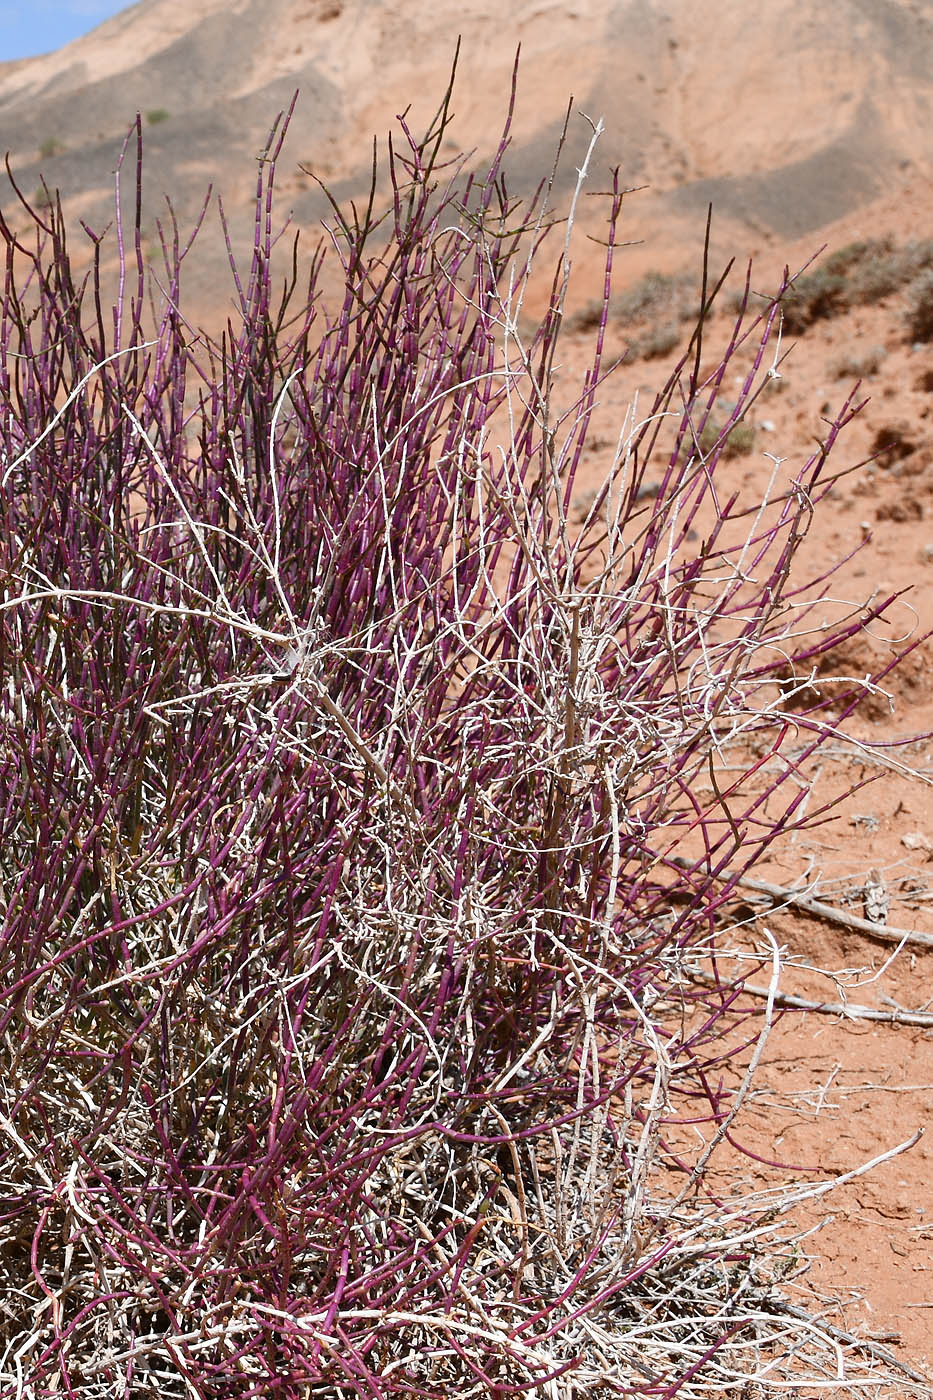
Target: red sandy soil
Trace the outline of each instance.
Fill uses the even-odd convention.
[[[877,344],[886,352],[858,395],[870,400],[841,438],[830,461],[836,470],[870,456],[880,430],[889,428],[910,450],[898,460],[883,459],[842,479],[815,514],[800,563],[825,564],[865,545],[838,573],[832,595],[860,605],[874,594],[905,591],[886,625],[852,646],[841,663],[848,674],[863,675],[933,624],[933,347],[905,340],[903,295],[816,324],[795,341],[778,386],[766,390],[749,416],[758,429],[752,454],[720,464],[724,485],[755,493],[773,470],[765,451],[786,459],[780,480],[797,475],[853,385],[853,374],[832,370],[845,357]],[[933,1100],[933,1029],[895,1024],[897,1008],[924,1011],[933,1007],[933,951],[907,944],[892,962],[894,947],[800,913],[768,911],[761,916],[783,950],[780,990],[815,1001],[867,1005],[892,1015],[890,1024],[813,1012],[788,1012],[772,1031],[755,1086],[737,1127],[737,1139],[761,1156],[803,1169],[802,1183],[845,1173],[906,1141],[926,1125]],[[834,744],[816,769],[811,806],[870,776],[871,784],[842,802],[832,820],[810,832],[792,834],[759,875],[777,885],[811,887],[820,900],[862,917],[865,885],[874,869],[888,888],[890,926],[933,933],[933,736],[930,643],[925,644],[885,681],[893,699],[875,698],[851,729],[867,741],[921,735],[889,757],[916,771],[910,776]],[[804,1246],[814,1262],[788,1291],[799,1304],[818,1309],[837,1326],[881,1344],[928,1378],[933,1374],[933,1140],[928,1133],[914,1147],[801,1211],[801,1221],[819,1228]],[[636,390],[644,414],[676,352],[662,360],[624,364],[601,391],[600,423],[617,425]],[[885,202],[787,250],[790,265],[801,266],[824,241],[835,249],[859,237],[897,230],[904,211]],[[731,1190],[744,1175],[751,1190],[795,1176],[728,1154]],[[607,439],[585,459],[575,494],[582,510],[604,477]],[[767,292],[779,285],[779,269],[764,255],[752,283]],[[567,377],[575,383],[588,342],[582,337],[567,358]],[[929,191],[908,195],[919,229],[931,205]],[[722,314],[713,325],[720,339],[728,322]],[[767,987],[768,969],[749,980]],[[624,348],[624,335],[617,331],[613,349]]]

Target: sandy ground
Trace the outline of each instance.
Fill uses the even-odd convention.
[[[781,469],[789,479],[799,471],[854,383],[843,362],[870,346],[881,346],[878,368],[861,385],[862,412],[843,434],[832,459],[837,470],[871,455],[883,431],[904,446],[840,481],[815,514],[800,563],[825,564],[863,546],[837,575],[832,595],[862,604],[877,592],[903,592],[889,623],[850,649],[845,663],[861,674],[933,627],[933,347],[904,341],[902,295],[878,303],[817,324],[795,340],[779,386],[765,392],[750,416],[757,429],[754,451],[721,465],[723,483],[754,494],[773,469],[765,453],[787,459]],[[753,1189],[799,1174],[802,1183],[845,1173],[923,1132],[933,1104],[933,1029],[896,1024],[897,1009],[924,1012],[933,1008],[933,951],[907,943],[899,950],[866,936],[798,912],[765,910],[756,908],[783,951],[781,990],[821,1003],[847,1001],[891,1016],[883,1022],[812,1011],[787,1013],[772,1030],[756,1085],[736,1132],[739,1142],[782,1169],[728,1154],[729,1187],[745,1178]],[[862,917],[866,886],[875,870],[886,887],[889,925],[933,934],[933,701],[930,694],[931,654],[928,642],[886,680],[892,701],[878,697],[851,727],[869,742],[917,736],[889,757],[915,771],[911,776],[834,744],[816,766],[811,802],[823,802],[857,782],[871,779],[816,830],[789,835],[761,872],[763,878],[785,887],[807,886],[824,902]],[[903,1153],[800,1212],[801,1223],[815,1228],[805,1247],[814,1262],[790,1287],[800,1304],[819,1309],[834,1325],[882,1345],[926,1377],[933,1375],[933,1141],[928,1134]],[[581,511],[603,478],[609,434],[637,390],[646,410],[674,353],[666,358],[623,365],[602,392],[603,443],[586,457],[576,491]],[[871,220],[847,221],[829,232],[832,247],[896,221],[880,206]],[[769,291],[768,256],[766,248],[753,284]],[[566,361],[570,377],[586,344],[582,336]],[[815,248],[793,248],[802,263]],[[626,334],[617,331],[615,349],[623,349]],[[764,999],[749,1001],[763,1017]],[[767,986],[767,972],[751,980]]]

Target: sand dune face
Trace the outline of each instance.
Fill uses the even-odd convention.
[[[0,139],[29,191],[42,169],[82,213],[101,217],[115,153],[136,111],[165,110],[170,116],[147,131],[149,185],[173,190],[181,217],[192,216],[209,177],[234,208],[249,199],[256,154],[274,114],[301,89],[286,155],[291,171],[304,161],[346,190],[362,184],[372,133],[384,134],[407,105],[415,128],[426,123],[446,83],[458,31],[463,38],[452,137],[485,155],[501,129],[515,47],[523,45],[511,167],[516,183],[530,185],[547,169],[570,94],[585,113],[605,118],[602,166],[620,160],[628,183],[650,182],[653,192],[641,207],[649,227],[696,226],[696,213],[712,198],[720,217],[785,238],[799,237],[894,189],[909,173],[928,175],[933,26],[925,6],[905,0],[841,0],[831,8],[813,0],[775,0],[762,8],[708,0],[699,9],[687,0],[576,0],[529,0],[507,7],[480,0],[257,0],[144,0],[56,53],[0,68]],[[289,193],[300,219],[315,220],[320,199],[298,179]],[[585,121],[571,124],[567,182],[588,138]]]

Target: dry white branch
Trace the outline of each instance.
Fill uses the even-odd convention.
[[[722,871],[715,877],[722,881],[733,880],[736,885],[766,896],[773,905],[798,908],[818,918],[866,935],[892,945],[910,944],[926,948],[933,948],[933,933],[878,924],[818,900],[808,890],[799,890],[746,876],[736,877],[728,871]],[[675,858],[674,863],[685,869],[692,868],[686,860]]]
[[[848,1002],[821,1002],[755,985],[747,982],[741,982],[743,992],[755,997],[768,999],[771,1004],[784,1007],[833,1015],[854,1020],[870,1020],[892,1024],[926,1027],[933,1027],[933,1013],[897,1009],[890,1011]],[[697,969],[691,969],[686,973],[690,978],[708,985],[719,985],[722,981]]]

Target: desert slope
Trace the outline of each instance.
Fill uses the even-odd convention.
[[[708,0],[698,16],[688,0],[580,0],[569,6],[553,0],[524,0],[509,7],[478,0],[465,7],[429,0],[143,0],[58,52],[0,68],[0,140],[26,193],[35,190],[41,173],[61,188],[70,212],[96,226],[108,218],[115,154],[137,110],[169,114],[146,131],[148,192],[153,199],[170,189],[183,224],[192,219],[210,179],[234,214],[251,199],[257,154],[273,117],[300,90],[282,171],[284,191],[299,223],[314,225],[325,208],[319,192],[297,169],[302,162],[347,194],[364,185],[372,133],[385,134],[405,107],[416,130],[428,120],[446,83],[458,33],[463,37],[451,140],[487,155],[501,131],[515,50],[521,44],[520,80],[509,166],[515,186],[530,187],[548,170],[570,95],[580,110],[606,121],[600,170],[620,161],[627,183],[651,185],[640,200],[638,236],[670,251],[683,241],[693,247],[700,214],[712,199],[722,235],[739,246],[764,237],[795,240],[897,191],[908,179],[929,181],[930,72],[933,68],[933,23],[926,7],[908,0],[843,0],[830,8],[810,0],[775,0],[764,8]],[[588,138],[587,124],[573,121],[562,180],[569,185]]]

